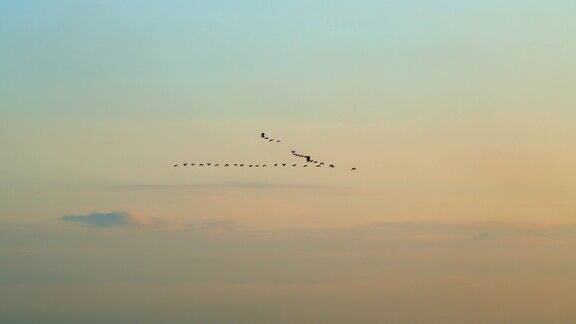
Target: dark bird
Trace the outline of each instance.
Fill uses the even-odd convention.
[[[272,142],[273,140],[274,139],[269,139],[269,142]]]
[[[282,163],[282,166],[286,166],[286,163]]]
[[[255,164],[255,167],[259,167],[258,163],[256,166]]]
[[[178,165],[179,164],[174,164],[173,167],[177,167]]]
[[[205,165],[201,163],[200,165],[199,163],[199,166],[203,166]]]
[[[310,156],[306,156],[306,160],[307,162],[311,162],[312,161]]]
[[[262,164],[262,167],[266,167],[265,163],[263,166]]]
[[[308,167],[308,165],[306,164],[304,164],[303,167]]]
[[[228,167],[229,167],[229,164],[226,164],[223,166]]]
[[[183,166],[187,166],[187,163],[183,163]]]
[[[210,166],[212,164],[210,163],[206,163],[207,166]]]
[[[319,164],[317,165],[315,166],[317,167],[321,167],[321,165]]]
[[[276,163],[273,165],[276,167],[279,165]]]
[[[249,167],[252,167],[254,165],[249,165]]]
[[[329,165],[330,168],[334,168],[335,166],[332,164]]]
[[[218,164],[216,164],[213,166],[217,167],[220,165]]]
[[[356,168],[354,167],[350,170],[352,171],[356,171]]]
[[[292,167],[296,167],[296,164],[293,164]]]
[[[238,164],[236,163],[234,164],[235,168]]]
[[[240,167],[244,167],[244,164],[240,164]]]
[[[295,154],[297,152],[294,150],[292,150],[291,153]]]
[[[195,164],[196,163],[191,163],[191,166],[194,166]]]
[[[265,138],[265,133],[261,133],[261,138]]]
[[[282,141],[280,140],[275,141],[278,143]]]

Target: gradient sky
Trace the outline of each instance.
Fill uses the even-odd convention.
[[[576,316],[576,262],[571,254],[576,244],[576,152],[576,90],[576,3],[572,1],[463,0],[415,1],[106,1],[84,0],[22,1],[0,0],[0,301],[0,323],[135,322],[291,323],[378,322],[427,323],[515,323],[572,322]],[[358,166],[356,175],[341,169],[256,170],[171,168],[171,164],[184,161],[257,162],[291,161],[288,151],[294,147],[334,161],[339,166]],[[256,138],[262,130],[284,139],[282,145],[263,144]]]

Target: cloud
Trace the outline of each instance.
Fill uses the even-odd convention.
[[[151,218],[137,213],[122,211],[116,211],[107,213],[95,212],[89,214],[79,215],[68,215],[61,217],[61,221],[71,222],[75,222],[94,227],[102,228],[115,227],[140,227],[138,228],[154,227],[165,224],[165,222],[156,218]]]

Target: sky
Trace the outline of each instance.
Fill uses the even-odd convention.
[[[139,1],[83,0],[24,1],[0,0],[0,301],[0,322],[19,323],[190,323],[464,323],[566,323],[576,318],[576,262],[572,256],[576,241],[575,103],[576,47],[576,4],[572,1],[495,0],[383,1],[256,1]],[[290,149],[312,152],[338,168],[257,169],[171,167],[180,162],[259,163],[294,162]],[[282,143],[264,143],[258,139],[260,131],[282,139]]]

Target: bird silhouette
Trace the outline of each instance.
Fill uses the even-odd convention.
[[[296,167],[296,164],[293,164],[292,167]]]
[[[189,165],[193,166],[196,164],[194,163],[192,163]]]
[[[236,163],[234,164],[235,168],[238,164]]]
[[[265,138],[265,133],[261,133],[261,138]]]
[[[173,167],[178,167],[178,164],[174,164]]]
[[[183,163],[183,166],[187,166],[187,163]]]
[[[262,167],[266,167],[266,164],[265,164],[263,165],[262,166]]]
[[[332,164],[329,165],[330,168],[334,168],[335,166]]]
[[[356,167],[354,167],[350,170],[352,171],[356,171]]]
[[[244,164],[240,164],[240,167],[244,167]]]
[[[286,166],[286,163],[282,163],[282,166]]]
[[[276,167],[279,165],[276,163],[273,165]]]
[[[199,166],[203,166],[205,165],[201,163],[200,165],[199,163]]]
[[[217,167],[220,165],[218,164],[216,164],[213,166]]]
[[[226,164],[223,166],[228,167],[229,167],[229,164]]]
[[[210,166],[212,164],[210,163],[206,163],[207,166]]]
[[[297,152],[294,150],[292,150],[291,153],[295,154]]]
[[[303,167],[308,167],[308,165],[306,164],[304,164]]]
[[[272,142],[273,140],[274,139],[269,139],[269,142]]]
[[[250,168],[254,166],[253,165],[249,165]]]
[[[278,143],[282,141],[280,140],[275,141]]]

